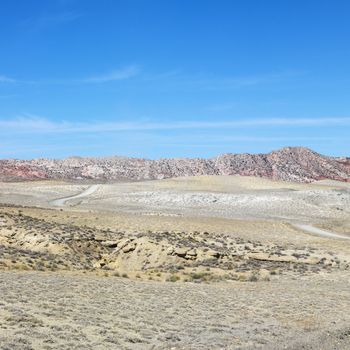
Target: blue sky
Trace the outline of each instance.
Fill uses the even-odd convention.
[[[153,158],[168,157],[210,157],[221,153],[266,152],[285,146],[305,146],[328,155],[350,155],[350,2],[339,0],[265,0],[122,0],[0,0],[0,158],[64,157],[72,155],[91,156],[118,155]]]

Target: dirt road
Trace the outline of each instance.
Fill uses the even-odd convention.
[[[99,189],[101,185],[97,184],[89,186],[87,189],[86,189],[78,194],[72,196],[56,199],[49,203],[55,206],[63,206],[67,203],[66,202],[71,200],[74,199],[86,197],[92,194]]]

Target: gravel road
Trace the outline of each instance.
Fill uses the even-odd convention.
[[[64,206],[68,200],[69,201],[75,199],[86,197],[92,194],[97,191],[100,187],[101,185],[96,184],[88,187],[88,188],[81,192],[75,195],[57,199],[50,202],[50,204],[54,205],[55,206]]]

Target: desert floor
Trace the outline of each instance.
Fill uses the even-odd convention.
[[[207,176],[155,181],[107,184],[73,183],[48,181],[0,183],[0,349],[283,349],[350,349],[350,184],[333,181],[321,181],[310,184],[297,184],[246,177]]]

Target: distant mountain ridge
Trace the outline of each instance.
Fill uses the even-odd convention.
[[[21,160],[13,159],[0,160],[0,180],[24,180],[47,179],[75,180],[86,179],[104,181],[133,180],[148,180],[169,178],[174,177],[204,175],[235,175],[263,177],[278,180],[301,182],[311,182],[315,180],[329,179],[350,182],[350,158],[342,157],[331,157],[325,156],[303,147],[287,147],[265,154],[224,154],[210,159],[194,158],[174,158],[154,160],[139,158],[116,157],[100,158],[94,158],[72,157],[60,160],[46,159]]]

